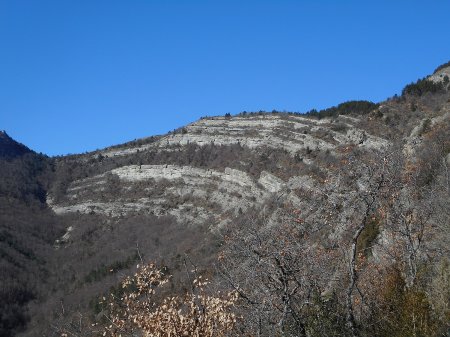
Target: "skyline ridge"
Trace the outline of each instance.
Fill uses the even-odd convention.
[[[50,0],[36,2],[26,0],[18,2],[4,2],[0,4],[0,34],[5,52],[0,55],[0,126],[21,141],[40,152],[50,155],[85,152],[137,138],[166,133],[201,117],[263,110],[305,111],[330,107],[349,100],[381,101],[401,91],[404,85],[430,74],[437,65],[448,61],[450,50],[448,41],[450,3],[443,1],[430,4],[419,1],[363,3],[353,0],[340,5],[324,1],[311,3],[255,1],[237,2],[216,2],[198,1],[187,4],[177,1],[166,4],[151,1],[126,4],[115,2],[63,3]]]

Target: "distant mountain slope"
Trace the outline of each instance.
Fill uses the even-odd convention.
[[[52,161],[43,155],[39,155],[13,140],[4,133],[0,133],[0,240],[0,316],[0,336],[12,336],[23,329],[28,320],[28,313],[27,308],[30,301],[37,300],[45,293],[45,283],[52,269],[49,265],[53,251],[53,244],[56,238],[61,235],[66,226],[59,224],[54,214],[46,205],[46,189],[52,178]]]
[[[22,144],[15,141],[4,131],[0,131],[0,158],[12,159],[13,158],[18,157],[26,153],[30,153],[31,151],[29,148]]]

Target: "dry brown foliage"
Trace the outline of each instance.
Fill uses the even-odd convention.
[[[153,264],[139,266],[137,271],[133,276],[125,278],[121,284],[124,294],[119,298],[113,295],[108,301],[109,308],[108,323],[100,335],[115,337],[133,335],[137,332],[147,337],[192,336],[204,337],[213,336],[225,336],[234,328],[237,318],[232,310],[238,298],[236,291],[224,294],[218,293],[214,296],[207,294],[205,288],[208,284],[208,280],[199,276],[193,281],[192,292],[183,296],[170,296],[164,299],[162,303],[156,304],[154,296],[169,280],[169,276],[165,274]]]

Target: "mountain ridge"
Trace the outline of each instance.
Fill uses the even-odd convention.
[[[27,153],[32,152],[29,148],[22,144],[16,141],[12,138],[3,130],[4,131],[0,131],[0,157],[11,159],[22,155]]]

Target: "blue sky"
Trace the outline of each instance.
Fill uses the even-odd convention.
[[[387,1],[264,1],[162,1],[66,0],[44,1],[0,0],[0,129],[5,129],[11,136],[35,150],[51,155],[83,152],[155,134],[161,134],[196,120],[201,116],[273,109],[295,111],[324,108],[351,99],[364,99],[379,101],[400,92],[404,85],[430,73],[439,65],[450,60],[450,0],[420,1],[409,0]]]

